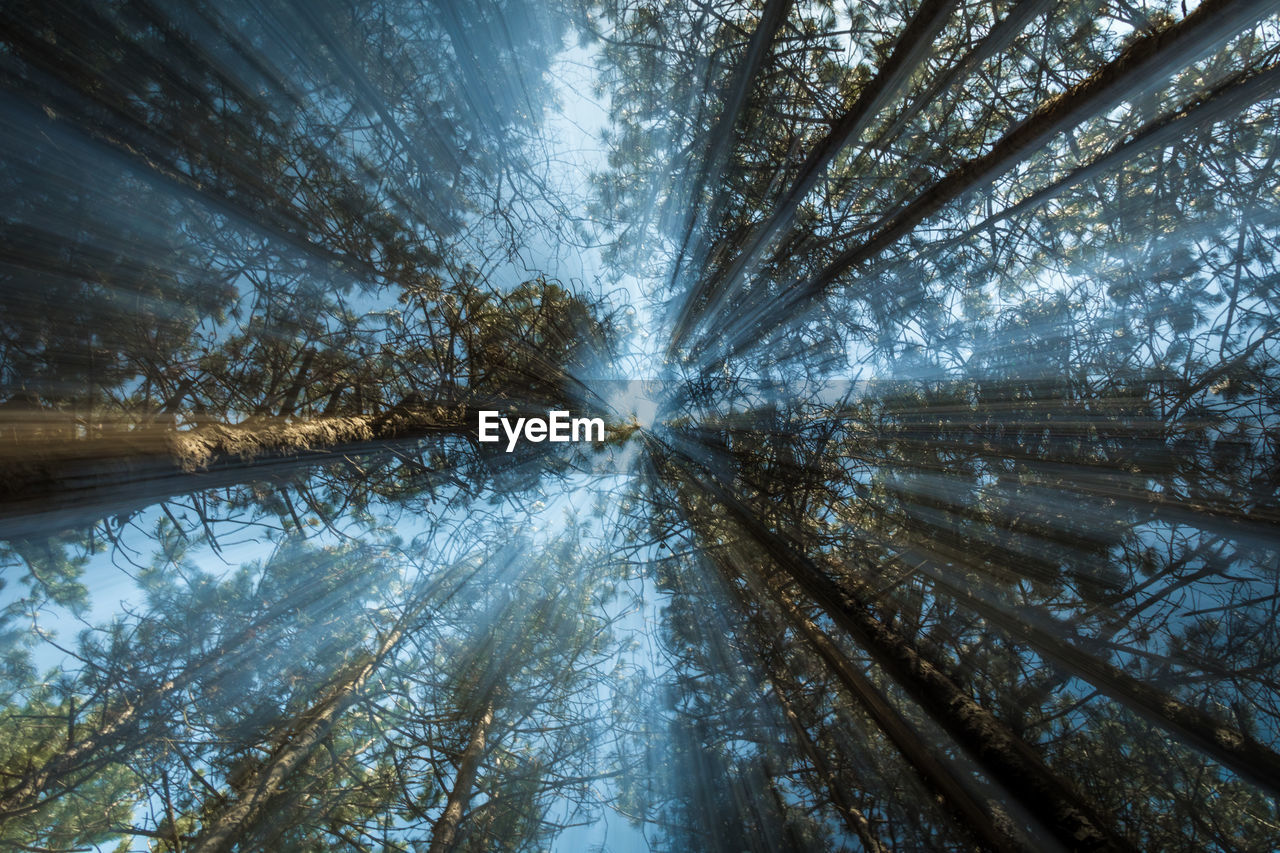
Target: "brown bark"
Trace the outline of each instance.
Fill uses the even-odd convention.
[[[762,223],[754,228],[730,266],[713,280],[702,279],[687,299],[686,312],[705,294],[718,294],[719,300],[735,286],[738,279],[790,222],[803,199],[821,178],[826,169],[844,147],[861,134],[877,114],[900,90],[932,47],[933,39],[954,7],[954,0],[924,0],[902,31],[891,54],[873,77],[865,84],[848,110],[832,123],[831,131],[815,146],[799,169],[798,175]],[[676,324],[681,333],[673,335],[671,352],[680,346],[692,325],[686,316]],[[713,315],[717,308],[713,305],[707,311]]]
[[[713,482],[684,470],[677,472],[680,480],[723,506],[742,531],[855,642],[938,723],[1059,842],[1074,850],[1132,850],[1131,846],[1102,819],[1100,811],[1080,793],[1051,771],[1033,749],[965,690],[915,649],[909,639],[875,615],[873,608],[856,591],[839,586],[816,563],[758,520],[744,505]]]
[[[914,552],[910,562],[932,579],[936,587],[998,628],[1012,639],[1027,644],[1047,661],[1096,688],[1100,692],[1214,759],[1236,774],[1274,795],[1280,795],[1280,755],[1242,732],[1215,719],[1211,715],[1133,677],[1040,626],[1035,621],[1054,626],[1059,634],[1073,634],[1073,630],[1044,614],[995,605],[961,585],[948,580],[945,572],[934,566],[931,557]]]
[[[213,424],[182,431],[151,423],[111,429],[91,438],[68,439],[59,431],[65,426],[44,413],[6,418],[5,439],[0,444],[0,538],[54,531],[82,519],[133,511],[174,495],[237,484],[284,473],[297,466],[382,450],[388,445],[410,441],[434,434],[469,434],[475,422],[464,409],[435,406],[399,406],[383,414],[317,418],[302,422],[256,419],[240,425]]]
[[[1138,40],[1087,79],[1046,102],[996,142],[986,154],[967,162],[922,191],[901,210],[885,215],[869,229],[873,236],[841,253],[831,264],[800,287],[803,299],[816,296],[844,272],[882,251],[951,201],[991,182],[1055,135],[1115,105],[1135,88],[1161,79],[1219,47],[1238,32],[1275,9],[1277,0],[1206,0],[1181,21]]]
[[[467,809],[486,747],[486,740],[494,715],[494,704],[491,699],[484,707],[474,723],[469,741],[461,756],[454,782],[447,799],[445,808],[433,826],[432,839],[427,853],[444,853],[452,849],[457,833]]]
[[[406,616],[383,638],[375,654],[363,654],[342,669],[322,698],[308,710],[296,726],[279,739],[273,752],[244,785],[240,796],[208,821],[188,849],[192,853],[224,853],[231,850],[247,831],[264,818],[290,778],[298,772],[333,727],[359,696],[360,691],[385,658],[394,650],[405,632]]]

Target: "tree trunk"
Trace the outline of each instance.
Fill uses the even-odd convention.
[[[974,797],[948,765],[931,751],[914,730],[859,668],[838,648],[837,644],[792,602],[775,579],[761,579],[735,569],[722,554],[713,557],[724,573],[741,576],[755,594],[774,601],[791,627],[820,658],[845,694],[864,710],[876,727],[898,751],[926,786],[976,840],[992,851],[1018,851],[1023,847],[993,820],[990,807]],[[821,768],[826,765],[780,688],[778,693],[786,714],[804,748],[850,828],[861,837],[870,830],[865,818],[850,804],[829,771]],[[730,580],[724,585],[735,594],[744,613],[748,608],[746,597]]]
[[[783,690],[779,689],[777,694],[787,720],[802,751],[813,766],[815,773],[821,781],[846,827],[857,836],[868,853],[889,853],[888,849],[876,836],[869,820],[847,795],[825,758],[819,746],[810,735]]]
[[[469,741],[462,754],[453,786],[449,793],[445,808],[433,826],[432,839],[427,853],[445,853],[453,848],[457,833],[467,809],[486,747],[486,740],[494,715],[494,703],[490,698],[474,723]]]
[[[1117,57],[1082,82],[1047,101],[993,144],[986,154],[966,162],[920,192],[907,205],[885,215],[866,229],[872,235],[842,252],[822,270],[786,289],[788,305],[759,302],[744,311],[727,336],[725,351],[732,355],[760,339],[762,321],[770,328],[795,313],[793,307],[817,298],[843,274],[873,257],[915,229],[926,218],[962,196],[989,184],[1055,135],[1109,109],[1128,96],[1218,48],[1245,27],[1251,25],[1275,9],[1277,0],[1206,0],[1179,22],[1135,41]],[[728,286],[745,267],[747,261],[742,254],[724,277]],[[779,215],[787,211],[781,206],[768,221],[778,228],[784,220]]]
[[[360,690],[404,636],[407,617],[384,637],[375,654],[364,653],[342,670],[324,697],[303,714],[298,726],[282,734],[273,752],[245,785],[239,798],[209,820],[188,848],[191,853],[224,853],[231,850],[268,812],[283,788],[311,756],[314,750],[358,697]]]
[[[994,180],[1060,132],[1106,110],[1142,86],[1156,82],[1221,46],[1229,39],[1276,8],[1275,0],[1206,0],[1182,20],[1132,43],[1114,60],[1071,89],[1051,99],[998,140],[986,154],[965,163],[925,190],[898,212],[888,214],[869,229],[873,236],[844,252],[800,289],[805,297],[816,296],[844,272],[892,244],[946,204]]]
[[[287,391],[278,412],[278,417],[282,418],[291,417],[297,406],[298,400],[306,386],[311,367],[315,357],[316,350],[308,348],[304,355],[296,377]]]
[[[998,823],[979,800],[974,797],[948,765],[938,758],[868,679],[838,648],[828,636],[779,592],[773,597],[783,607],[788,619],[822,660],[844,689],[867,713],[927,786],[947,805],[969,831],[988,849],[996,851],[1015,851],[1022,848]]]
[[[713,223],[718,219],[728,189],[720,179],[734,136],[733,130],[737,125],[757,76],[770,52],[778,32],[787,19],[794,0],[767,0],[755,30],[742,58],[725,88],[724,107],[709,135],[709,147],[701,162],[692,189],[685,193],[684,220],[680,229],[681,241],[670,280],[673,285],[678,285],[698,220],[698,213],[704,188],[708,186],[716,187],[714,199],[706,216],[706,222]],[[674,341],[684,336],[684,324],[689,319],[694,295],[690,294],[683,306],[672,335]],[[701,261],[703,240],[697,239],[692,255],[694,261]]]
[[[854,591],[844,589],[827,576],[815,562],[769,529],[740,502],[716,484],[687,471],[677,471],[680,480],[722,505],[744,533],[843,630],[867,651],[885,673],[896,682],[972,756],[994,780],[999,783],[1062,844],[1072,850],[1132,850],[1131,846],[1103,821],[1097,808],[1050,770],[1028,744],[937,667],[919,654],[908,639],[875,615],[873,608]]]
[[[135,736],[148,714],[169,697],[179,694],[216,663],[226,665],[229,654],[243,659],[247,653],[241,648],[248,639],[282,616],[306,602],[291,601],[287,603],[278,603],[231,637],[223,641],[209,654],[187,664],[179,674],[132,698],[108,707],[102,714],[109,722],[37,767],[31,768],[0,793],[0,822],[35,811],[51,800],[61,796],[61,792],[49,793],[72,775],[79,775],[111,762]]]
[[[895,96],[917,68],[933,45],[933,40],[954,7],[954,0],[924,0],[900,34],[892,54],[864,86],[849,109],[834,122],[828,134],[816,144],[802,165],[796,178],[762,223],[754,229],[727,270],[711,279],[701,281],[686,303],[690,308],[705,292],[713,301],[706,311],[714,316],[723,300],[746,270],[788,226],[800,204],[841,150],[864,131],[875,116]],[[683,343],[684,334],[694,325],[681,317],[670,348],[672,352]]]
[[[947,580],[946,573],[934,566],[932,557],[916,552],[911,554],[911,563],[931,578],[937,588],[994,625],[1012,639],[1029,645],[1045,660],[1087,683],[1102,693],[1217,761],[1233,772],[1275,796],[1280,796],[1280,755],[1242,732],[1215,719],[1211,715],[1129,675],[1113,665],[1086,652],[1058,636],[1074,634],[1074,630],[1044,613],[995,605],[961,585]],[[1053,632],[1039,626],[1036,622],[1053,627]]]
[[[1054,0],[1017,0],[1004,18],[992,27],[977,45],[951,68],[937,76],[928,88],[914,97],[910,106],[904,110],[879,133],[869,147],[877,148],[894,139],[910,121],[942,94],[964,79],[984,62],[1006,47],[1036,18],[1055,5]]]
[[[408,442],[433,434],[467,434],[473,430],[473,420],[463,407],[401,406],[382,414],[319,418],[297,423],[257,419],[241,425],[215,424],[182,431],[146,424],[120,428],[101,436],[71,440],[51,434],[51,425],[59,425],[44,413],[13,418],[0,447],[0,538],[52,532],[84,519],[135,511],[174,495],[238,484],[277,475],[294,467],[381,450],[386,443]]]
[[[934,245],[918,256],[923,260],[950,251],[965,239],[989,229],[995,224],[1049,202],[1073,187],[1104,174],[1155,149],[1164,147],[1197,129],[1221,120],[1274,93],[1280,86],[1280,67],[1273,65],[1262,71],[1237,77],[1231,84],[1216,89],[1211,96],[1172,118],[1165,117],[1149,124],[1123,144],[1087,163],[1076,168],[1056,181],[1013,205],[996,212],[952,238]],[[1243,245],[1237,246],[1235,257],[1243,258]]]

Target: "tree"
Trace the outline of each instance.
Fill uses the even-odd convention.
[[[2,12],[7,110],[0,181],[14,200],[1,216],[0,564],[17,584],[0,604],[0,834],[21,847],[139,844],[154,849],[537,850],[622,844],[665,849],[1274,849],[1278,841],[1277,416],[1277,27],[1267,0],[1027,2],[574,2],[112,3],[20,4]],[[610,439],[593,445],[499,447],[474,440],[478,409],[522,415],[563,408],[608,419]],[[591,176],[555,135],[593,111],[568,92],[587,62],[610,115]],[[631,399],[611,381],[637,368],[652,399]],[[634,347],[628,315],[654,328]]]

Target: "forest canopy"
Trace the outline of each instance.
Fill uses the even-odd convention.
[[[0,5],[0,778],[0,847],[34,851],[509,851],[1276,850],[1280,843],[1280,10],[1277,0],[733,0],[13,0]]]

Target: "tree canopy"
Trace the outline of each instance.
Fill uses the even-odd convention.
[[[1280,845],[1280,9],[1273,0],[912,0],[908,2],[752,0],[225,0],[17,1],[0,5],[0,831],[0,846],[30,851],[509,851],[1276,850]],[[479,412],[514,418],[564,411],[605,422],[603,441],[483,442]]]

